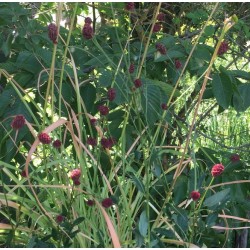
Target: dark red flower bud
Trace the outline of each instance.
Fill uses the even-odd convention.
[[[140,88],[142,85],[142,81],[140,79],[136,79],[135,81],[134,79],[134,84],[136,88]]]
[[[92,23],[92,19],[90,17],[86,17],[85,19],[85,23],[91,24]]]
[[[25,124],[25,117],[22,115],[16,115],[18,116],[14,116],[16,117],[12,120],[11,125],[12,128],[17,130],[18,129],[22,128]]]
[[[86,204],[89,206],[94,206],[95,205],[95,201],[93,200],[90,200],[86,201]]]
[[[50,25],[49,23],[48,30],[48,35],[50,40],[55,44],[57,43],[58,31],[58,30],[57,26],[53,23],[51,23]]]
[[[135,68],[134,64],[130,64],[129,69],[129,73],[132,74],[134,72]]]
[[[177,59],[175,61],[175,65],[176,69],[180,69],[182,67],[182,63]]]
[[[62,142],[58,139],[54,141],[52,145],[53,145],[54,148],[60,148],[62,143],[60,143]]]
[[[21,172],[21,176],[25,178],[27,177],[27,174],[25,170],[24,170]]]
[[[159,23],[156,23],[153,28],[153,32],[155,33],[160,31],[162,27],[163,26]]]
[[[64,218],[65,217],[61,215],[57,215],[56,220],[57,223],[59,224],[63,222]]]
[[[109,101],[113,101],[115,99],[116,95],[116,90],[113,88],[111,88],[109,89],[107,94],[108,98]]]
[[[125,9],[129,11],[133,11],[135,7],[134,4],[134,2],[127,2],[129,3],[125,3]]]
[[[215,177],[221,175],[224,170],[224,166],[221,164],[215,164],[212,168],[211,173],[213,177]]]
[[[79,179],[81,175],[81,170],[79,169],[75,169],[73,170],[72,170],[70,174],[70,178],[74,181]]]
[[[88,40],[93,38],[94,35],[92,26],[90,25],[92,24],[86,23],[85,24],[83,27],[82,32],[83,37]]]
[[[51,143],[51,139],[49,135],[46,133],[40,133],[38,136],[39,141],[43,144],[50,144]]]
[[[240,161],[240,155],[236,154],[234,154],[230,156],[231,163],[232,162],[236,162]]]
[[[87,140],[87,144],[93,146],[93,147],[97,145],[97,140],[96,139],[92,137],[88,137]]]
[[[97,123],[97,119],[93,118],[89,120],[91,121],[90,122],[92,126],[96,126]]]
[[[79,180],[77,179],[75,180],[73,180],[75,186],[79,186],[81,184]]]
[[[101,144],[103,147],[104,148],[110,149],[114,146],[115,142],[116,142],[114,138],[110,137],[112,138],[107,138],[103,137],[101,140]]]
[[[99,111],[101,115],[105,116],[109,114],[109,108],[108,107],[104,105],[100,105],[98,108]]]
[[[161,107],[163,110],[167,110],[167,104],[166,103],[162,103],[161,106]]]
[[[167,52],[166,47],[162,44],[161,43],[157,43],[155,47],[156,47],[157,51],[158,51],[162,54],[165,55]]]
[[[111,198],[105,198],[101,203],[104,208],[108,208],[112,206],[113,204],[113,202]]]
[[[229,44],[225,41],[223,41],[223,43],[222,41],[218,51],[218,55],[222,55],[227,52],[229,48]]]
[[[157,16],[157,20],[160,21],[164,21],[165,19],[165,14],[163,13],[159,13]]]
[[[192,191],[190,195],[191,198],[195,201],[197,201],[200,197],[200,193],[197,191]]]

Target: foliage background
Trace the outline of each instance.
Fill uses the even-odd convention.
[[[106,210],[123,247],[166,247],[194,245],[212,247],[236,247],[241,236],[247,242],[239,228],[246,234],[249,226],[249,97],[250,92],[249,55],[249,3],[219,3],[211,19],[208,18],[215,7],[215,3],[135,3],[135,11],[126,11],[124,3],[0,3],[0,67],[1,71],[0,88],[0,123],[1,207],[1,246],[40,247],[103,247],[112,246],[105,218],[100,209],[86,206],[86,200],[94,198],[98,201],[110,196],[115,204],[112,209]],[[197,100],[225,19],[237,14],[238,21],[226,34],[224,38],[231,45],[226,54],[217,58],[211,69],[211,73],[201,103]],[[59,138],[64,144],[59,151],[49,147],[39,145],[29,165],[31,183],[20,175],[28,159],[28,153],[35,140],[34,136],[52,124],[56,125],[51,131],[53,140]],[[68,177],[69,172],[80,165],[84,176],[78,190],[63,189],[62,186],[73,186]],[[202,207],[196,212],[197,206],[193,203],[185,208],[182,204],[193,190],[198,190],[206,196]],[[207,189],[211,180],[210,171],[212,166],[220,162],[227,167],[224,174],[214,180],[213,185],[219,184],[217,188]],[[82,30],[85,16],[92,16],[95,37],[89,40],[83,39]],[[54,45],[48,37],[47,25],[52,22],[61,23],[58,44]],[[23,114],[33,130],[26,126],[16,133],[10,126],[13,116]],[[152,23],[156,22],[156,9],[165,14],[161,32],[151,33]],[[111,150],[104,150],[100,144],[102,136],[115,138],[116,144]],[[106,117],[99,115],[98,106],[106,104],[111,113]],[[116,89],[116,99],[110,103],[107,98],[107,90],[112,87]],[[156,43],[162,43],[167,49],[167,55],[161,55],[156,48]],[[64,224],[56,225],[55,220],[57,213],[66,217]],[[138,77],[144,82],[142,88],[134,90],[134,81]],[[99,145],[95,147],[86,144],[90,136],[97,139]],[[67,125],[56,128],[59,117],[68,119]],[[197,105],[199,109],[191,134],[190,130]],[[240,161],[232,162],[229,158],[234,154],[240,155]],[[98,118],[97,126],[91,126],[90,117]],[[180,60],[182,69],[176,69],[174,60]],[[130,74],[128,70],[132,62],[135,66],[135,72]],[[216,225],[232,229],[217,231]],[[176,169],[181,167],[182,171],[176,179]],[[163,103],[168,104],[166,111],[161,108]],[[100,166],[108,181],[102,177]],[[36,197],[29,186],[34,186]],[[81,146],[77,138],[86,146]],[[228,182],[236,184],[221,185]]]

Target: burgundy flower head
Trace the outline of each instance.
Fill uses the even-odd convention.
[[[157,51],[158,51],[163,55],[165,55],[167,52],[166,48],[163,44],[159,43],[157,43],[155,47],[156,47]]]
[[[113,202],[111,198],[105,198],[101,203],[104,208],[108,208],[112,206],[113,204]]]
[[[38,136],[39,141],[43,144],[50,144],[51,143],[51,139],[49,135],[46,133],[40,133]]]
[[[93,29],[90,23],[85,23],[82,30],[82,34],[84,38],[88,40],[93,38],[94,35],[93,30]]]
[[[125,3],[125,9],[129,11],[130,11],[134,10],[135,6],[134,7],[134,2],[127,2],[129,3]]]
[[[165,14],[163,13],[159,13],[157,16],[157,20],[160,21],[164,21],[165,19]]]
[[[140,88],[142,85],[142,81],[140,79],[136,79],[135,81],[134,79],[134,84],[136,88]]]
[[[240,161],[240,155],[236,154],[234,154],[230,156],[231,163],[232,161],[233,163],[236,162]]]
[[[87,144],[93,146],[93,147],[97,145],[97,140],[96,139],[92,137],[88,137],[87,140]]]
[[[57,223],[59,224],[63,222],[64,218],[65,217],[61,215],[57,215],[56,220]]]
[[[223,41],[223,43],[222,41],[218,51],[218,55],[222,55],[227,52],[229,48],[229,44],[225,41]]]
[[[132,74],[133,73],[135,69],[135,65],[134,64],[130,64],[129,69],[129,73]]]
[[[86,17],[85,19],[85,23],[91,24],[92,23],[92,19],[90,17]]]
[[[79,180],[80,179],[77,179],[73,181],[73,182],[75,186],[79,186],[81,184]]]
[[[51,41],[55,44],[57,44],[58,30],[57,26],[53,23],[51,23],[50,25],[49,23],[48,30],[48,36]]]
[[[62,142],[58,139],[54,141],[52,145],[53,145],[54,148],[60,148],[62,143],[60,143]]]
[[[98,108],[99,111],[101,115],[105,116],[109,114],[109,108],[108,107],[104,105],[100,105]]]
[[[222,164],[215,164],[212,168],[211,173],[213,177],[214,177],[218,176],[222,174],[225,168],[224,167]]]
[[[162,103],[161,106],[161,107],[163,110],[167,110],[167,104],[166,103]]]
[[[177,59],[175,61],[175,67],[176,69],[180,69],[182,67],[182,63]]]
[[[79,169],[75,169],[73,170],[72,170],[70,174],[70,178],[74,181],[79,179],[81,175],[81,170]]]
[[[25,117],[22,115],[16,115],[18,116],[14,116],[16,117],[12,120],[11,125],[12,128],[17,130],[18,129],[22,128],[25,124]]]
[[[161,23],[156,23],[153,28],[153,32],[156,33],[160,31],[162,27]]]
[[[101,140],[101,144],[103,147],[104,148],[111,149],[114,145],[116,143],[115,139],[111,137],[109,138],[105,138],[104,136]]]
[[[21,173],[21,176],[25,178],[27,177],[26,171],[24,169]]]
[[[90,200],[86,201],[86,204],[89,206],[94,206],[95,205],[95,201],[93,200]]]
[[[97,122],[97,119],[96,118],[92,118],[91,120],[90,118],[90,122],[92,126],[96,126]]]
[[[109,89],[107,94],[108,98],[109,101],[113,101],[116,97],[116,90],[113,88],[111,88]]]
[[[197,191],[192,191],[190,195],[191,198],[195,201],[197,201],[200,197],[200,193]]]

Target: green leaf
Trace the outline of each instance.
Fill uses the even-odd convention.
[[[250,97],[249,99],[250,93],[250,84],[243,84],[237,87],[238,91],[239,92],[235,92],[233,98],[233,105],[236,110],[236,111],[240,112],[244,112],[249,106],[250,108]]]
[[[88,112],[90,112],[92,109],[94,105],[96,98],[96,88],[91,84],[89,84],[80,88],[80,93],[83,101]]]
[[[215,208],[219,206],[223,203],[227,201],[230,197],[230,188],[228,188],[226,189],[216,193],[213,195],[209,197],[205,200],[203,204],[205,205],[203,206],[206,206],[210,208],[215,207]]]
[[[83,222],[85,219],[85,217],[81,216],[83,217],[78,217],[73,223],[72,227],[76,226]]]
[[[144,195],[145,193],[145,187],[143,183],[140,179],[136,177],[134,173],[130,172],[129,171],[129,175],[132,180],[139,191],[143,193]]]
[[[144,237],[146,237],[148,229],[148,222],[149,224],[146,211],[145,210],[141,213],[139,221],[139,230],[140,234]]]
[[[227,109],[229,106],[232,98],[233,92],[233,87],[230,79],[226,74],[220,73],[222,74],[216,74],[213,76],[212,85],[212,89],[215,97],[219,105],[225,109]]]
[[[209,228],[215,225],[216,221],[218,217],[218,214],[216,213],[211,213],[213,214],[209,214],[206,220],[206,224]]]
[[[102,70],[100,71],[99,84],[103,87],[107,87],[111,85],[113,77],[112,74],[113,73],[109,70]]]
[[[245,80],[250,80],[250,73],[246,71],[240,70],[232,70],[228,72],[233,76],[237,78],[241,78]]]
[[[155,57],[154,61],[157,62],[161,62],[171,59],[176,58],[180,58],[184,56],[185,56],[185,54],[177,50],[168,50],[166,54],[167,55],[162,55],[158,52],[155,53]]]

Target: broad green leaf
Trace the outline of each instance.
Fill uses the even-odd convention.
[[[238,93],[236,92],[234,93],[233,100],[233,104],[236,111],[240,112],[244,112],[250,105],[250,97],[249,99],[250,93],[250,85],[249,83],[247,84],[243,84],[239,86],[238,87]]]
[[[109,70],[103,70],[100,72],[99,83],[102,87],[107,87],[111,85],[113,77],[112,72]]]
[[[85,219],[86,218],[82,216],[80,217],[79,217],[74,221],[72,225],[73,227],[78,225],[84,221]]]
[[[87,85],[80,88],[80,90],[81,96],[87,110],[87,112],[90,112],[92,109],[94,105],[96,98],[96,88],[91,84],[87,84]]]
[[[212,85],[212,89],[215,97],[219,105],[225,109],[227,109],[229,106],[232,98],[233,92],[233,87],[230,79],[227,75],[220,73],[222,74],[216,74],[213,76]]]
[[[148,229],[148,225],[149,221],[148,220],[146,211],[145,210],[141,213],[139,221],[139,230],[140,234],[144,237],[146,237]]]
[[[218,217],[218,214],[216,213],[211,213],[213,214],[209,214],[206,220],[206,223],[209,228],[215,225],[216,221]]]
[[[203,204],[205,205],[203,206],[206,206],[210,208],[216,206],[216,207],[222,205],[220,204],[226,201],[230,198],[230,188],[228,188],[226,189],[216,193],[213,195],[209,197],[205,200]]]
[[[246,80],[250,80],[250,73],[242,70],[232,70],[228,72],[230,73],[230,74],[237,78],[241,78]]]

